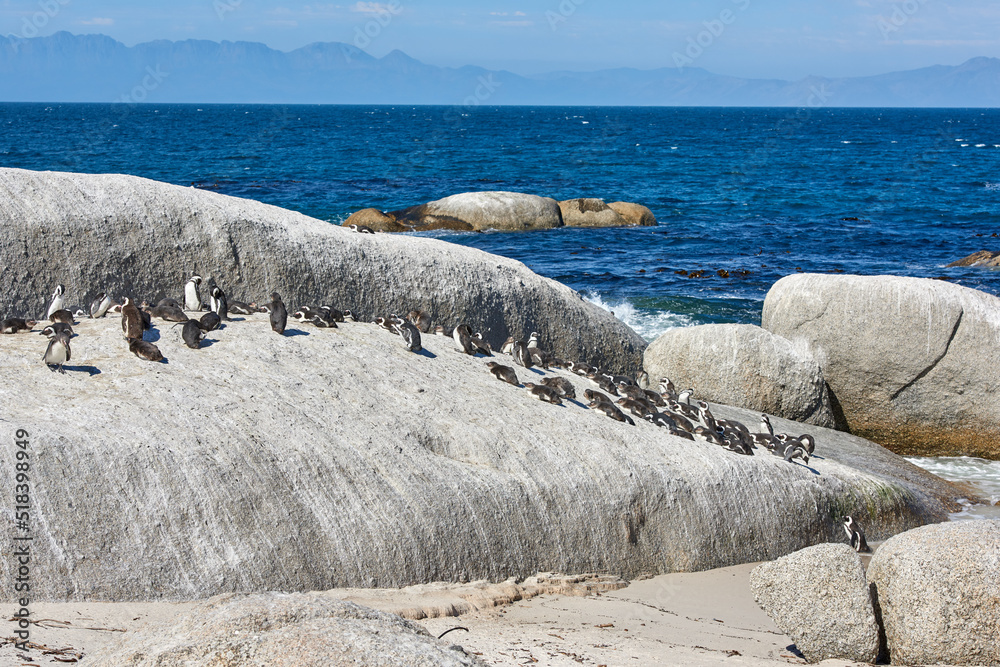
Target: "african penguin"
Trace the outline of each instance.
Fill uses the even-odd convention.
[[[212,287],[210,295],[210,302],[211,310],[217,314],[223,320],[229,320],[229,305],[225,294],[221,288],[216,285]]]
[[[192,349],[199,349],[205,334],[199,322],[190,318],[183,326],[182,333],[182,338],[187,346]]]
[[[519,382],[514,369],[508,366],[502,365],[497,362],[492,361],[487,363],[487,366],[495,377],[500,380],[515,386],[520,386]]]
[[[859,553],[863,552],[867,553],[872,552],[866,541],[865,535],[860,525],[850,516],[843,516],[843,526],[852,547]]]
[[[278,293],[275,292],[271,294],[272,300],[270,306],[270,313],[269,318],[272,330],[275,332],[283,335],[287,324],[287,311]]]
[[[46,313],[46,318],[51,318],[52,314],[64,308],[65,299],[64,298],[65,288],[62,284],[58,284],[55,290]]]
[[[65,373],[63,365],[71,359],[70,336],[68,332],[63,331],[59,333],[54,334],[49,341],[47,348],[43,356],[44,363],[48,365],[51,370],[57,370],[61,373]]]
[[[132,339],[129,343],[129,350],[139,358],[147,361],[158,362],[164,359],[163,355],[155,344],[139,339]]]
[[[124,335],[127,340],[141,340],[145,329],[144,321],[137,306],[132,302],[131,298],[126,297],[122,306],[122,327]]]
[[[185,285],[184,292],[184,306],[187,311],[202,311],[202,303],[199,292],[199,286],[203,279],[197,275],[193,275]]]

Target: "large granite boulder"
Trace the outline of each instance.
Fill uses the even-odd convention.
[[[947,265],[947,267],[983,267],[987,268],[1000,267],[1000,251],[992,251],[982,250]]]
[[[681,440],[640,419],[635,426],[616,422],[574,400],[557,407],[541,402],[527,390],[496,381],[483,359],[458,353],[452,339],[425,334],[422,354],[409,353],[400,338],[372,324],[345,322],[333,330],[292,323],[284,336],[273,333],[265,313],[235,318],[196,351],[183,345],[180,329],[163,322],[147,333],[166,357],[166,363],[144,362],[127,351],[117,317],[79,322],[66,374],[52,373],[40,359],[46,340],[34,333],[0,336],[0,367],[18,381],[0,383],[0,439],[12,444],[19,428],[27,432],[32,469],[32,600],[138,600],[199,598],[227,592],[308,591],[345,587],[397,587],[431,582],[522,579],[538,572],[603,573],[632,578],[645,574],[698,570],[772,559],[813,544],[842,540],[841,515],[860,516],[872,540],[944,518],[961,491],[871,442],[811,425],[818,455],[802,466],[770,455],[741,456],[710,444]],[[567,377],[579,397],[591,383],[566,371],[518,370],[519,380],[538,383],[542,375]],[[0,508],[14,507],[14,466],[0,466]],[[715,415],[754,424],[756,413],[717,406]],[[0,580],[13,581],[16,560],[0,558]],[[775,430],[802,433],[803,425],[774,418]]]
[[[838,659],[874,664],[879,651],[879,634],[871,598],[860,556],[849,546],[842,544],[820,544],[758,566],[751,574],[750,587],[756,601],[782,631],[786,633],[809,662]]]
[[[505,192],[472,192],[453,195],[442,199],[391,213],[399,223],[413,231],[420,231],[436,229],[521,231],[559,227],[564,226],[558,203],[554,199],[521,193]]]
[[[768,293],[763,308],[762,327],[810,350],[820,364],[835,404],[851,432],[869,438],[898,452],[927,455],[962,454],[999,458],[1000,450],[1000,298],[943,281],[889,276],[862,277],[801,274],[780,279]]]
[[[1000,664],[1000,520],[951,522],[919,528],[890,538],[876,551],[868,567],[867,578],[874,584],[892,664],[925,664],[992,665]]]
[[[698,398],[783,417],[791,420],[830,427],[836,426],[825,381],[819,365],[804,345],[795,345],[786,339],[752,325],[725,324],[721,325],[706,325],[674,329],[664,333],[645,350],[642,364],[653,385],[664,377],[670,378],[678,389],[693,388]]]
[[[0,168],[0,282],[4,287],[4,317],[42,314],[57,283],[67,287],[67,304],[86,304],[103,290],[120,299],[127,295],[154,300],[167,296],[181,299],[184,282],[195,272],[222,285],[230,299],[261,300],[277,290],[291,307],[320,302],[354,310],[363,319],[422,308],[447,327],[465,321],[496,347],[510,336],[524,337],[537,330],[556,355],[631,374],[639,369],[646,341],[606,311],[586,301],[570,288],[532,273],[522,263],[434,239],[364,234],[259,202],[122,175],[85,175]],[[554,216],[559,207],[550,199]]]
[[[626,226],[626,220],[601,199],[587,198],[580,198],[558,202],[564,224],[573,227],[615,227]]]
[[[398,222],[394,216],[374,208],[366,208],[354,213],[343,222],[341,226],[348,227],[352,225],[365,226],[370,228],[374,231],[391,233],[408,231],[408,229]]]
[[[393,615],[315,593],[303,594],[266,593],[248,596],[226,594],[206,600],[170,622],[148,624],[88,656],[86,663],[93,667],[246,667],[250,665],[266,665],[270,667],[337,667],[344,666],[455,667],[483,665],[481,661],[455,645],[435,639],[420,625]]]
[[[626,202],[612,202],[607,205],[620,215],[628,226],[656,226],[658,223],[654,214],[648,207],[639,204]]]

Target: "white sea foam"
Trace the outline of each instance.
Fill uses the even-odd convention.
[[[908,461],[948,481],[971,483],[976,488],[980,495],[989,505],[974,505],[967,500],[962,503],[963,510],[950,516],[953,520],[968,519],[1000,519],[1000,465],[1000,461],[992,461],[970,457],[907,457]]]
[[[612,299],[605,301],[599,294],[585,293],[584,298],[588,301],[612,313],[646,340],[652,342],[664,332],[672,329],[692,326],[696,323],[689,316],[660,310],[636,308],[630,301],[623,299]]]

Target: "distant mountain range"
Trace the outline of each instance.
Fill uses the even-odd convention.
[[[379,59],[346,43],[317,43],[285,53],[254,42],[156,41],[128,47],[108,36],[62,33],[36,38],[0,37],[0,101],[87,102],[378,104],[678,106],[1000,107],[1000,59],[979,57],[958,66],[938,66],[868,77],[848,78],[809,77],[803,80],[747,79],[714,74],[701,68],[617,69],[592,72],[554,72],[532,77],[474,67],[446,68],[424,64],[397,50]]]

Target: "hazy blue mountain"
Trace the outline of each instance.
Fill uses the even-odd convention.
[[[592,72],[554,72],[530,77],[476,67],[444,68],[424,64],[397,50],[379,59],[346,43],[315,43],[290,52],[277,51],[261,43],[193,40],[174,42],[161,40],[128,47],[105,35],[78,35],[62,32],[50,36],[28,39],[0,36],[0,100],[48,102],[124,102],[414,104],[472,105],[477,104],[717,106],[885,106],[1000,107],[1000,58],[975,58],[959,66],[939,66],[861,78],[833,78],[811,77],[798,81],[740,78],[714,74],[701,68],[617,69]]]

